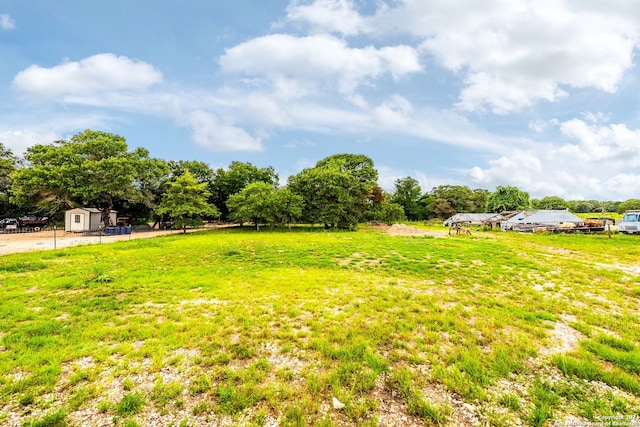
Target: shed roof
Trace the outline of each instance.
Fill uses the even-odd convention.
[[[465,222],[486,221],[490,219],[496,218],[500,216],[500,214],[494,213],[458,213],[449,218],[448,221]]]
[[[444,221],[444,226],[451,226],[457,223],[485,223],[489,221],[499,221],[503,218],[500,214],[496,213],[457,213]]]
[[[75,210],[83,210],[92,213],[99,213],[101,212],[99,209],[87,207],[79,207],[81,208],[76,208],[68,210],[67,212]],[[111,210],[110,213],[117,213],[117,211],[113,210]]]
[[[536,211],[522,211],[506,221],[506,223],[513,224],[539,224],[562,223],[582,223],[585,221],[567,210],[538,210]]]

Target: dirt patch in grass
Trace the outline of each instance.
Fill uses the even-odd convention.
[[[423,236],[444,237],[448,235],[448,230],[431,230],[423,229],[402,224],[395,224],[391,226],[378,226],[378,228],[384,228],[389,235],[398,236]]]
[[[561,322],[557,322],[551,332],[551,337],[549,345],[540,349],[540,355],[551,355],[559,353],[565,353],[574,351],[578,348],[578,344],[580,340],[585,338],[583,334],[567,325],[566,323]]]

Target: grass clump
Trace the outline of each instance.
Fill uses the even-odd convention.
[[[46,414],[42,417],[30,420],[29,420],[23,424],[23,427],[68,427],[69,423],[67,417],[67,413],[63,410],[56,410]]]
[[[387,387],[400,393],[407,405],[409,415],[414,415],[427,422],[439,425],[445,424],[451,412],[450,408],[444,405],[434,405],[425,400],[419,391],[414,387],[413,382],[414,373],[409,369],[405,367],[393,372],[387,382]]]
[[[171,401],[176,399],[181,393],[183,389],[183,385],[175,381],[169,383],[165,383],[161,377],[158,377],[156,381],[150,394],[151,399],[159,408],[163,408]]]
[[[119,416],[127,416],[136,414],[140,412],[144,405],[144,398],[141,392],[130,392],[125,394],[121,400],[115,404],[115,408],[116,412]]]

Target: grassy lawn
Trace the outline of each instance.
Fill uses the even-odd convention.
[[[393,236],[364,225],[356,232],[325,232],[317,228],[282,231],[231,229],[0,257],[0,425],[30,426],[101,425],[131,426],[164,425],[323,425],[551,425],[556,421],[632,420],[640,414],[640,238],[633,235],[558,235],[476,232],[469,236]]]

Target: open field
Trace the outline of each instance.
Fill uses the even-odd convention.
[[[1,256],[0,266],[0,426],[75,426],[388,425],[551,425],[555,422],[637,422],[640,414],[640,237],[634,236],[521,234],[492,232],[450,237],[440,229],[425,229],[425,235],[391,235],[384,230],[363,225],[358,232],[325,232],[314,228],[283,231],[228,229]]]

